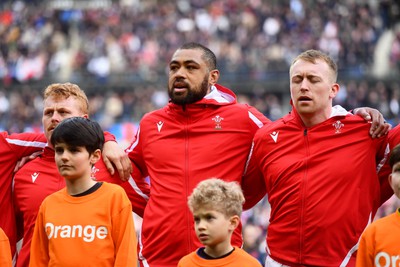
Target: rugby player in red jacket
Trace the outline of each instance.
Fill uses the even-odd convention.
[[[142,119],[135,139],[127,150],[135,168],[140,171],[141,175],[133,176],[138,183],[146,176],[150,177],[151,194],[145,210],[139,241],[139,257],[142,266],[159,267],[176,266],[180,258],[202,246],[195,234],[192,215],[186,205],[187,198],[198,183],[209,177],[218,177],[226,181],[241,181],[244,168],[255,132],[270,121],[252,106],[237,103],[235,94],[230,90],[218,84],[219,72],[216,67],[216,58],[213,52],[200,44],[190,43],[182,46],[174,53],[169,64],[169,74],[168,91],[171,101],[164,108],[147,114]],[[238,247],[242,246],[241,227],[238,227],[232,237],[232,244]]]
[[[339,91],[339,86],[336,82],[337,76],[337,68],[335,63],[330,57],[319,51],[309,50],[296,57],[290,68],[290,89],[293,108],[291,113],[259,130],[254,138],[254,143],[246,173],[242,185],[245,193],[261,198],[266,191],[271,207],[271,212],[267,238],[267,266],[320,266],[331,267],[355,265],[355,255],[360,235],[374,217],[382,196],[388,193],[381,191],[378,174],[387,154],[387,134],[373,139],[368,133],[370,126],[366,121],[349,113],[340,107],[332,106],[333,99]]]
[[[40,205],[44,198],[53,193],[65,187],[65,181],[58,171],[55,162],[53,148],[50,143],[45,148],[42,155],[24,165],[14,176],[14,195],[15,205],[18,227],[18,238],[23,237],[22,242],[22,246],[17,259],[17,266],[28,266],[31,241],[35,222]],[[69,83],[63,84],[53,84],[47,87],[44,93],[44,107],[42,121],[46,139],[50,140],[52,132],[57,125],[64,119],[76,116],[87,117],[88,111],[88,101],[86,95],[77,85]],[[133,180],[125,182],[121,180],[116,172],[112,175],[108,172],[104,160],[99,160],[92,169],[92,177],[97,180],[120,184],[125,190],[131,201],[133,210],[140,215],[146,204],[146,192],[140,197],[136,195],[141,192],[137,190]],[[113,135],[107,134],[105,140],[113,140]]]

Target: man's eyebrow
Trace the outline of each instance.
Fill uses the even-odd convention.
[[[201,64],[194,60],[186,60],[182,62],[184,63],[182,64],[193,64],[191,63],[199,65]],[[180,62],[176,60],[174,60],[170,62],[170,65],[175,64],[180,64]]]
[[[305,76],[310,79],[311,78],[321,78],[321,76],[316,74],[309,74]]]
[[[292,78],[297,77],[304,77],[309,78],[316,77],[320,77],[320,75],[311,73],[307,74],[299,73],[295,74],[293,74]]]

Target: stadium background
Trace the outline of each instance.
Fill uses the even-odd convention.
[[[12,132],[41,131],[42,91],[50,82],[75,82],[88,94],[91,109],[90,116],[100,122],[103,127],[113,133],[124,148],[128,145],[143,114],[167,104],[168,99],[166,88],[166,68],[173,51],[183,43],[191,41],[200,42],[211,48],[217,56],[221,76],[220,83],[232,89],[237,93],[239,101],[250,103],[274,121],[290,110],[290,103],[288,70],[291,60],[302,51],[312,48],[323,50],[338,61],[341,90],[335,102],[349,109],[361,106],[378,108],[392,125],[398,125],[400,113],[400,0],[282,0],[247,0],[174,0],[96,0],[33,0],[17,1],[1,0],[0,5],[0,129]],[[264,199],[259,205],[243,214],[245,244],[244,248],[262,261],[264,248],[263,242],[268,222],[269,206]],[[393,197],[379,210],[378,217],[387,215],[400,205]]]

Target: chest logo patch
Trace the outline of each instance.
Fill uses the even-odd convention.
[[[335,134],[337,134],[341,133],[341,130],[344,126],[344,124],[339,120],[335,122],[331,125],[335,128]]]
[[[157,125],[158,132],[160,132],[163,126],[164,122],[160,121],[156,123]]]
[[[222,124],[222,120],[224,120],[224,118],[218,115],[217,115],[213,118],[212,119],[215,123],[215,128],[216,130],[220,130],[222,129],[221,122]]]
[[[93,166],[91,170],[91,178],[96,181],[97,180],[96,177],[96,173],[97,173],[101,170],[99,169],[94,166]]]
[[[32,174],[31,173],[32,182],[34,183],[37,178],[39,174],[40,173],[36,172]]]
[[[270,134],[270,135],[274,142],[277,143],[277,139],[278,139],[279,132],[275,132],[275,131]]]

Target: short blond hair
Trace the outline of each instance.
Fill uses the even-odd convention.
[[[242,207],[245,200],[242,190],[238,183],[234,182],[227,182],[217,178],[212,178],[204,180],[197,185],[188,199],[188,206],[192,213],[196,210],[200,208],[210,208],[218,211],[222,213],[227,217],[236,215],[240,216],[242,212]]]
[[[299,60],[301,60],[309,62],[315,64],[318,59],[322,60],[327,63],[327,64],[331,70],[333,75],[333,81],[336,82],[337,80],[338,73],[338,69],[337,65],[333,59],[328,55],[322,52],[322,51],[310,49],[310,50],[305,51],[297,56],[292,62],[291,66],[290,67],[290,71],[295,63]]]
[[[50,97],[53,97],[57,99],[66,99],[70,97],[71,96],[75,97],[80,103],[81,111],[86,114],[88,113],[89,109],[89,102],[87,97],[85,93],[78,85],[72,83],[66,82],[68,83],[53,83],[46,87],[43,93],[43,99],[45,100]]]

